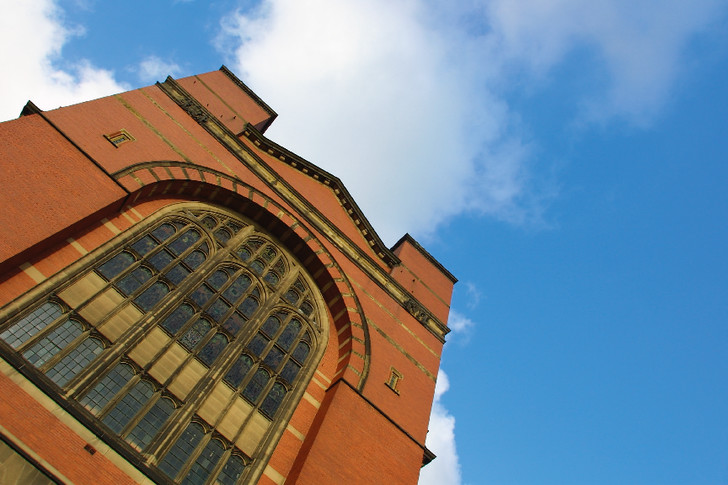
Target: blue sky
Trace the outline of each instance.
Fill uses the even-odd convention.
[[[385,241],[390,244],[409,231],[459,278],[428,444],[439,457],[423,471],[421,484],[728,484],[728,259],[725,252],[728,241],[728,2],[715,0],[603,0],[595,3],[575,0],[427,0],[129,1],[110,5],[96,0],[2,2],[0,55],[4,66],[0,119],[14,119],[29,98],[44,110],[176,77],[211,71],[226,63],[280,114],[267,135],[342,179]]]

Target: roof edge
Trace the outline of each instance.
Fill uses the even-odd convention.
[[[224,74],[237,86],[242,90],[262,108],[269,114],[269,118],[263,124],[259,130],[263,134],[278,116],[278,114],[266,103],[250,88],[241,80],[228,68],[224,65],[222,65],[219,70]]]
[[[390,250],[394,252],[396,248],[403,244],[404,242],[408,242],[416,249],[445,276],[454,284],[459,280],[448,270],[421,245],[408,233],[405,233],[392,247]]]

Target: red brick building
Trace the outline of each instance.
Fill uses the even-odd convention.
[[[338,179],[263,136],[276,114],[233,74],[223,69],[46,112],[29,103],[18,119],[0,125],[0,483],[341,483],[416,484],[421,466],[433,457],[424,446],[454,277],[408,235],[387,249]]]

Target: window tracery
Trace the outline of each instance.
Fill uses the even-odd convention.
[[[238,483],[255,458],[254,448],[240,449],[244,427],[216,430],[228,409],[247,401],[251,413],[273,422],[286,401],[290,409],[295,403],[288,399],[296,388],[299,399],[326,341],[316,314],[322,306],[305,273],[284,249],[252,225],[235,217],[208,208],[178,210],[144,223],[111,242],[109,249],[46,298],[1,328],[0,337],[60,388],[59,392],[78,402],[106,428],[149,457],[163,473],[179,483]],[[214,421],[199,414],[207,394],[181,392],[175,383],[189,378],[191,360],[203,368],[192,386],[210,392],[221,384],[233,392]],[[134,307],[138,319],[107,338],[105,327],[130,318],[124,309]],[[141,361],[138,352],[153,335],[159,346]],[[87,321],[88,308],[96,308],[105,297],[102,315]],[[83,286],[93,273],[101,278],[91,290]],[[181,427],[179,420],[194,418]]]

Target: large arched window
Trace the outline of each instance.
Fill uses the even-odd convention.
[[[322,300],[310,277],[283,246],[249,221],[215,208],[190,204],[155,216],[126,231],[79,263],[68,279],[48,289],[44,296],[28,302],[26,309],[0,327],[0,339],[37,369],[38,378],[53,383],[60,397],[80,403],[71,410],[85,409],[100,433],[119,437],[112,444],[123,453],[132,454],[176,483],[238,483],[244,481],[251,464],[268,458],[263,451],[283,428],[279,420],[289,418],[324,350],[326,340]]]

